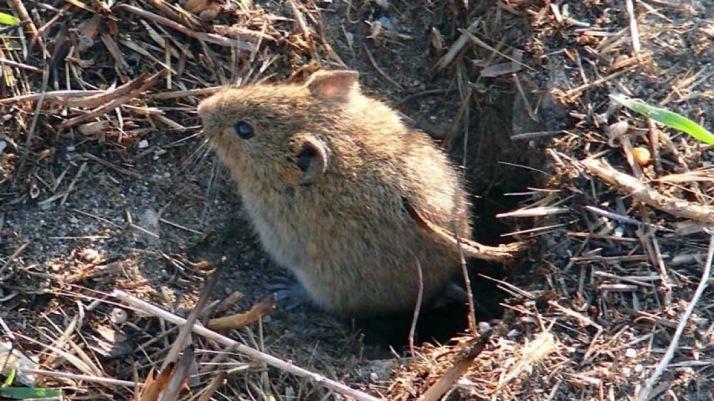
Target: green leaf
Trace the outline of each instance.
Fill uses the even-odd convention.
[[[682,131],[707,144],[714,145],[714,136],[707,130],[695,122],[681,115],[668,110],[652,106],[639,99],[631,99],[621,94],[611,94],[610,98],[626,107],[651,119],[672,128]]]
[[[20,20],[17,18],[11,15],[4,13],[0,12],[0,24],[15,26],[19,24]]]
[[[20,400],[36,398],[60,398],[62,394],[61,390],[55,389],[33,388],[8,387],[4,388],[0,388],[0,397]]]

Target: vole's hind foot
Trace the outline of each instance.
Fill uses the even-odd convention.
[[[273,291],[276,297],[277,308],[282,311],[290,311],[300,306],[305,305],[310,303],[309,296],[303,286],[295,280],[288,277],[282,276],[277,278],[274,282],[267,284],[266,287],[268,290]]]
[[[443,293],[439,294],[433,303],[432,308],[440,308],[452,304],[456,303],[463,304],[467,303],[468,299],[468,295],[466,291],[460,286],[452,282],[446,288]]]
[[[453,304],[462,304],[460,305],[468,304],[468,293],[464,288],[453,282],[451,282],[442,293],[437,296],[431,307],[433,310]],[[485,308],[478,300],[475,296],[473,302],[477,310],[485,310]]]

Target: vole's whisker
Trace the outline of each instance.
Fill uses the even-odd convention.
[[[202,136],[202,130],[199,132],[195,132],[189,135],[175,141],[164,146],[166,148],[170,148],[178,146],[180,146],[185,142],[189,141],[195,138]],[[196,127],[190,127],[187,129],[194,131]]]
[[[201,175],[200,172],[206,165],[206,158],[212,156],[209,151],[209,140],[200,132],[181,139],[173,144],[186,141],[185,140],[198,138],[197,144],[191,153],[181,164],[179,168],[179,173],[185,177],[178,186],[176,193],[181,194],[187,191],[192,185],[195,178]],[[211,174],[205,190],[206,200],[203,211],[200,218],[202,224],[206,221],[206,217],[211,205],[215,199],[215,195],[217,191],[215,191],[217,170],[220,166],[211,163]]]
[[[206,186],[205,192],[204,196],[206,200],[201,216],[201,222],[204,223],[208,216],[208,214],[211,209],[211,205],[213,204],[218,192],[217,189],[220,181],[221,171],[221,166],[217,163],[213,163],[211,169],[211,173],[209,176],[209,180]],[[206,156],[205,152],[202,159]]]
[[[186,169],[190,166],[194,166],[194,168],[200,165],[208,153],[208,139],[204,138],[198,145],[192,154],[181,164],[180,169],[182,171]],[[192,170],[193,173],[196,170]]]

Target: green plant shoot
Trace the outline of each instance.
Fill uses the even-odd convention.
[[[17,372],[16,369],[11,369],[5,380],[0,387],[0,399],[9,399],[18,400],[42,398],[49,399],[61,399],[62,391],[57,389],[36,388],[18,387],[11,387],[12,382],[13,382]]]
[[[0,12],[0,24],[7,25],[15,26],[19,24],[20,20],[17,18],[11,15],[4,13]]]
[[[714,145],[714,136],[707,130],[695,122],[679,114],[664,109],[651,106],[639,99],[631,99],[621,94],[611,94],[610,98],[626,107],[651,119],[672,128],[682,131],[707,144]]]
[[[58,389],[35,388],[19,387],[11,387],[12,384],[17,373],[16,369],[11,369],[3,383],[0,386],[0,399],[3,400],[7,399],[20,400],[41,398],[48,399],[56,399],[60,400],[62,396],[62,391]]]
[[[0,388],[6,388],[10,386],[14,380],[16,374],[16,370],[15,369],[11,369],[4,382]]]
[[[40,398],[49,400],[50,399],[62,400],[62,391],[58,389],[32,388],[20,387],[6,387],[1,389],[0,390],[0,399],[11,399],[16,400],[35,399]]]

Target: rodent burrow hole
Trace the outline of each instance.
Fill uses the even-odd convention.
[[[515,241],[503,235],[519,229],[526,229],[521,220],[516,228],[512,221],[495,218],[500,213],[516,210],[524,199],[511,194],[527,192],[527,188],[536,186],[538,177],[527,167],[535,159],[529,156],[526,144],[511,141],[514,98],[512,93],[504,93],[499,97],[492,98],[491,102],[474,108],[468,121],[468,129],[461,128],[445,145],[452,160],[463,166],[472,208],[473,239],[484,244],[493,245]],[[497,288],[497,282],[484,277],[512,282],[519,281],[520,262],[505,271],[501,265],[471,259],[467,264],[476,308],[476,317],[479,322],[502,318],[503,312],[502,303],[508,295]],[[452,304],[443,308],[422,312],[419,317],[415,338],[416,342],[433,341],[443,343],[467,330],[468,307]],[[404,316],[358,322],[358,327],[364,331],[366,341],[382,345],[387,344],[396,348],[406,345],[412,316]]]

